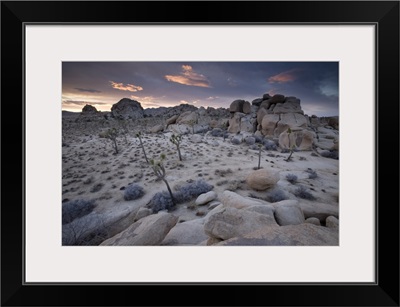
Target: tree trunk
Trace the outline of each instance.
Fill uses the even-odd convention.
[[[261,148],[260,146],[259,153],[259,158],[258,165],[258,169],[260,169],[261,155]]]
[[[182,161],[182,159],[179,145],[177,145],[178,154],[179,156],[179,160]]]
[[[176,204],[175,200],[170,187],[167,181],[168,180],[162,179],[166,185],[169,193],[170,194],[173,205],[175,206]]]

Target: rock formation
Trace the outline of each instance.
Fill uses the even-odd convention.
[[[144,117],[144,113],[143,109],[141,105],[138,101],[132,100],[128,98],[123,98],[117,103],[113,105],[112,104],[111,112],[113,117],[117,119],[139,119]]]

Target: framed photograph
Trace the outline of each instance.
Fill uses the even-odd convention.
[[[399,164],[399,1],[332,2],[328,1],[188,2],[153,1],[97,2],[1,2],[2,49],[2,107],[1,304],[5,306],[167,306],[171,305],[310,306],[399,306]],[[230,295],[235,290],[245,290],[244,295]],[[191,295],[190,303],[179,293]]]

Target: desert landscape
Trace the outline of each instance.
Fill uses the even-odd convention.
[[[303,114],[300,97],[256,93],[252,101],[238,99],[231,102],[228,108],[198,107],[191,104],[181,104],[169,107],[144,108],[138,100],[124,98],[115,102],[109,111],[100,111],[87,103],[80,112],[62,111],[62,245],[133,246],[138,245],[179,246],[289,246],[298,245],[339,246],[339,120],[338,116],[324,117]]]

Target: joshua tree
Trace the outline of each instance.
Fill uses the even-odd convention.
[[[261,156],[262,144],[260,144],[262,143],[258,144],[259,150],[259,156],[258,165],[257,169],[258,169],[262,168],[260,166],[261,160]]]
[[[290,161],[295,148],[295,144],[290,144],[291,139],[291,135],[292,131],[291,132],[290,126],[287,131],[288,137],[288,144],[290,148],[290,155],[288,157],[285,161],[288,162]]]
[[[179,157],[179,160],[182,161],[182,159],[180,149],[180,144],[182,140],[182,135],[178,135],[172,134],[171,138],[170,136],[170,141],[174,144],[176,145]]]
[[[112,141],[112,145],[114,149],[116,154],[119,152],[117,143],[118,129],[114,128],[111,128],[107,130],[104,135],[105,137],[106,138],[111,140]]]
[[[140,132],[136,133],[136,137],[139,139],[140,145],[143,151],[144,156],[147,163],[149,163],[149,161],[146,154],[144,146],[142,140],[141,136],[142,136],[141,132],[139,131]]]
[[[152,159],[150,160],[150,164],[157,178],[163,180],[166,185],[171,198],[172,202],[175,207],[176,203],[176,202],[172,193],[172,191],[166,179],[165,180],[166,173],[165,166],[164,168],[163,161],[164,161],[166,157],[165,154],[161,154],[160,156],[160,160],[156,161]]]
[[[127,120],[121,119],[122,120],[118,120],[119,128],[120,128],[120,132],[123,136],[126,144],[128,144],[127,135],[129,135],[129,130]]]

